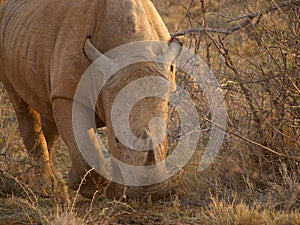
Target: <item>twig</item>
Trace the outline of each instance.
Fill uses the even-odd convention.
[[[88,175],[90,175],[90,174],[94,169],[95,168],[91,168],[91,169],[87,171],[81,180],[81,181],[78,188],[76,192],[76,194],[71,207],[71,212],[74,212],[75,206],[77,202],[78,196],[79,198],[80,191],[85,182]]]
[[[228,19],[233,19],[229,16],[225,16],[227,15],[217,12],[209,12],[205,14],[207,15],[206,16],[210,15],[214,16],[218,16]]]
[[[229,19],[227,22],[228,23],[235,21],[242,20],[239,24],[227,29],[217,28],[193,28],[172,34],[171,35],[172,37],[176,37],[185,35],[189,33],[201,33],[205,32],[210,33],[215,33],[224,34],[228,35],[234,32],[243,28],[249,24],[256,18],[259,20],[262,15],[268,14],[276,10],[278,10],[285,7],[293,5],[300,5],[300,0],[288,0],[290,1],[286,1],[279,3],[278,3],[267,8],[259,11],[255,13],[253,13],[236,18]]]
[[[205,117],[200,117],[210,123],[215,125],[220,129],[224,130],[227,133],[237,137],[244,141],[259,147],[269,152],[274,154],[275,155],[282,157],[292,159],[296,159],[294,160],[300,161],[300,157],[292,157],[288,155],[281,153],[257,142],[252,140],[248,138],[238,134],[232,131],[227,128],[220,125]]]

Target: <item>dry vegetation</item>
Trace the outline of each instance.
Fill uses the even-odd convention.
[[[282,1],[242,0],[231,1],[227,0],[172,0],[168,1],[154,0],[154,1],[172,33],[201,27],[202,31],[190,32],[180,38],[207,62],[218,79],[225,95],[228,117],[227,134],[221,152],[213,165],[203,173],[197,171],[198,150],[192,161],[185,169],[181,184],[176,194],[167,199],[158,201],[146,200],[138,200],[126,202],[110,201],[96,194],[93,201],[82,198],[75,192],[67,192],[63,182],[70,165],[64,144],[59,142],[55,159],[55,165],[62,174],[61,183],[61,193],[52,198],[44,199],[34,195],[22,181],[30,167],[18,131],[15,116],[8,98],[0,83],[0,224],[218,224],[300,224],[300,74],[299,70],[300,50],[300,4],[298,0],[288,1],[288,6],[279,7]],[[191,90],[205,129],[203,133],[203,145],[209,135],[209,124],[205,121],[210,118],[209,109],[205,106],[201,91],[185,77],[179,73],[178,78],[186,89]],[[231,33],[205,32],[206,28],[227,30],[238,25],[244,25]],[[273,10],[267,10],[273,5]]]

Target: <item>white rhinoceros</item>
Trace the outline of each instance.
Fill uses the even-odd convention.
[[[101,53],[130,42],[148,40],[171,41],[171,38],[161,18],[150,0],[8,0],[0,6],[0,79],[3,83],[13,104],[17,117],[22,137],[27,150],[36,167],[31,187],[40,194],[46,196],[52,193],[57,183],[52,167],[52,157],[55,143],[60,133],[68,148],[72,163],[72,167],[69,176],[69,187],[77,188],[83,177],[90,168],[81,155],[74,137],[72,126],[72,106],[77,85],[84,73],[91,64]],[[163,65],[155,63],[139,63],[125,68],[114,75],[113,86],[110,81],[110,87],[104,87],[99,97],[95,112],[85,105],[79,107],[80,113],[85,116],[84,124],[81,128],[85,140],[89,140],[89,148],[85,151],[99,151],[99,157],[103,157],[97,143],[91,119],[95,114],[97,127],[107,126],[110,153],[116,158],[124,162],[134,165],[151,165],[164,159],[167,153],[167,138],[156,148],[149,152],[136,152],[124,146],[115,136],[111,123],[110,113],[113,101],[121,89],[133,80],[143,77],[152,76],[170,77],[172,61],[178,56],[178,52],[165,50],[161,55],[168,54],[165,58],[169,59],[169,63]],[[161,99],[155,98],[151,100],[140,101],[132,110],[130,119],[132,132],[138,137],[145,138],[149,133],[148,124],[153,116],[167,120],[167,102]],[[90,198],[96,190],[101,190],[108,184],[108,180],[92,171],[86,178],[81,189],[81,194]],[[137,196],[143,195],[147,192],[159,193],[165,189],[165,185],[153,185],[153,188],[142,188],[130,187],[126,189],[128,195]],[[111,182],[107,189],[107,195],[111,197],[121,197],[125,189],[123,185]],[[87,34],[91,36],[91,41],[86,41]]]

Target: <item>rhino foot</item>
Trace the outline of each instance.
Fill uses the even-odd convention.
[[[106,190],[106,197],[110,199],[119,199],[117,200],[124,198],[126,198],[126,190],[124,186],[114,182],[111,182],[108,186]]]
[[[51,167],[49,166],[44,166],[42,167],[36,167],[27,173],[26,174],[24,178],[26,183],[34,193],[42,197],[53,197],[57,190],[57,180]]]
[[[72,169],[69,173],[68,180],[68,187],[73,190],[78,190],[79,188],[79,193],[84,197],[89,198],[93,198],[96,192],[100,193],[104,193],[103,192],[105,188],[108,184],[108,180],[107,180],[99,175],[92,171],[89,175],[85,176],[85,179],[80,178],[84,176],[80,176],[75,172],[76,171]]]

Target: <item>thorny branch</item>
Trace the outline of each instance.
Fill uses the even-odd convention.
[[[261,10],[257,12],[242,16],[237,18],[230,19],[226,22],[228,23],[236,21],[242,20],[239,24],[227,29],[217,28],[210,28],[206,27],[202,28],[192,28],[179,32],[170,35],[173,37],[176,37],[185,35],[191,33],[200,33],[204,32],[211,33],[218,33],[228,35],[247,26],[248,25],[256,18],[257,18],[258,22],[261,17],[274,11],[279,10],[282,8],[294,5],[300,6],[300,0],[290,0],[279,3],[275,4],[265,9]]]

